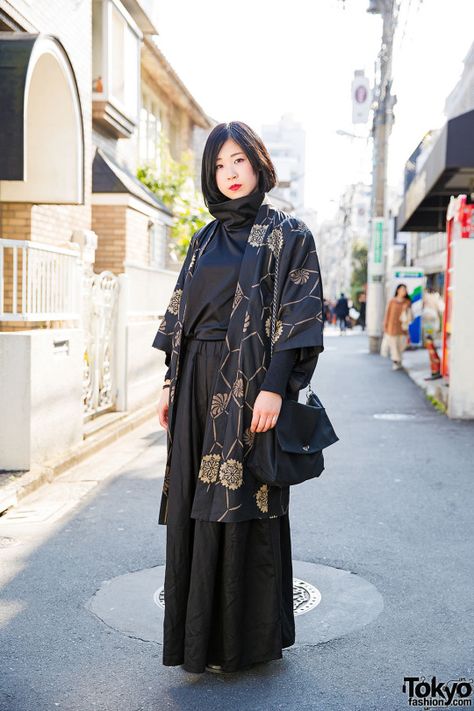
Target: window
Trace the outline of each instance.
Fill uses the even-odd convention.
[[[94,119],[108,128],[110,132],[119,137],[129,136],[138,120],[138,107],[140,63],[140,42],[142,35],[132,18],[118,0],[94,0],[92,14],[93,26],[92,30],[93,44],[92,48]],[[111,104],[116,111],[112,112],[114,117],[113,122],[109,117],[111,112],[106,109],[106,104]]]
[[[166,256],[168,232],[168,227],[162,223],[149,221],[149,242],[150,266],[161,269],[166,268]]]
[[[159,106],[151,98],[146,92],[142,96],[142,104],[140,112],[139,145],[139,162],[144,162],[153,165],[159,173],[161,162],[161,130],[162,126]]]

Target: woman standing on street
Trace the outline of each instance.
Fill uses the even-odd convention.
[[[411,301],[405,284],[399,284],[396,288],[394,296],[387,305],[385,313],[383,326],[384,332],[384,336],[390,356],[392,360],[392,370],[400,370],[402,366],[402,356],[407,344],[407,338],[408,326],[412,319],[411,306]]]
[[[312,234],[301,221],[273,207],[265,194],[276,185],[275,169],[261,139],[242,121],[216,125],[207,139],[202,160],[202,190],[207,207],[215,219],[193,235],[171,299],[152,345],[166,352],[167,373],[158,407],[160,424],[167,429],[167,459],[158,523],[167,525],[163,664],[170,666],[181,665],[189,672],[236,671],[256,663],[282,658],[282,649],[295,643],[293,605],[291,544],[288,513],[290,489],[267,486],[252,475],[251,460],[259,445],[259,434],[275,427],[284,396],[296,399],[299,391],[309,383],[322,348],[322,293],[318,259]],[[278,263],[277,313],[272,356],[270,349],[271,320],[275,267]]]

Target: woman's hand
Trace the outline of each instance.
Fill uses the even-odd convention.
[[[274,427],[276,424],[282,403],[282,398],[279,394],[269,391],[261,390],[256,398],[253,409],[253,416],[250,428],[250,432],[264,432]]]
[[[168,426],[169,397],[170,388],[168,387],[162,389],[157,409],[160,425],[166,430]]]

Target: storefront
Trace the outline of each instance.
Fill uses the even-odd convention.
[[[421,146],[410,166],[412,171],[398,215],[398,231],[414,233],[413,242],[417,248],[426,239],[425,252],[418,255],[416,248],[411,250],[413,257],[411,266],[423,267],[430,277],[427,287],[442,289],[446,306],[443,327],[442,372],[449,381],[448,413],[451,417],[474,418],[474,376],[471,363],[474,350],[474,334],[469,325],[472,321],[472,274],[474,270],[474,235],[471,205],[474,193],[474,109],[449,120],[428,148]],[[432,264],[433,269],[427,269],[424,257]],[[462,227],[468,216],[469,225]]]

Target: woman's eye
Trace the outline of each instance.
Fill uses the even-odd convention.
[[[216,170],[222,167],[222,165],[217,165],[216,168]]]
[[[236,159],[235,163],[236,161],[237,163],[245,160],[245,159],[241,157],[241,158]]]

